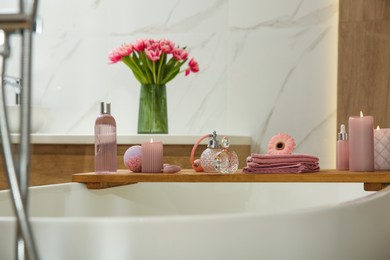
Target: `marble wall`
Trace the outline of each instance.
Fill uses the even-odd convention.
[[[109,51],[125,42],[133,42],[139,38],[169,38],[182,46],[187,45],[191,55],[200,63],[200,73],[188,76],[180,75],[168,85],[169,134],[204,134],[215,130],[222,134],[247,135],[252,137],[254,152],[266,152],[267,141],[278,132],[291,134],[297,142],[296,152],[308,153],[319,156],[322,168],[335,168],[336,108],[338,9],[338,0],[163,0],[147,0],[143,1],[127,0],[40,0],[39,14],[43,21],[43,33],[34,36],[33,99],[34,104],[49,107],[50,113],[47,123],[39,132],[44,133],[75,134],[93,134],[94,121],[99,111],[99,101],[112,102],[112,111],[117,120],[118,134],[136,134],[139,91],[139,85],[128,68],[122,63],[110,65],[107,58]],[[7,74],[17,74],[16,50],[15,50]],[[16,46],[18,40],[16,36],[11,41]]]

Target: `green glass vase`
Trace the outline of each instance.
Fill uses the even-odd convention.
[[[138,123],[138,134],[168,134],[168,125],[167,106],[166,85],[146,84],[142,84],[140,92],[139,108]]]

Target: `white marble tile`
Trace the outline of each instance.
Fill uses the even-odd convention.
[[[233,129],[242,134],[250,134],[255,140],[254,152],[266,152],[268,141],[273,135],[280,132],[292,135],[297,143],[297,152],[304,152],[314,154],[322,158],[323,165],[331,168],[334,161],[336,98],[337,52],[337,5],[333,2],[327,2],[289,1],[288,5],[284,6],[285,1],[275,1],[269,10],[264,1],[249,1],[253,6],[234,10],[247,13],[255,9],[268,14],[244,19],[235,19],[230,23],[231,35],[230,46],[231,60],[229,69],[230,77],[229,103],[233,103],[239,95],[246,102],[245,106],[236,107],[231,109],[234,121],[229,121],[229,129]],[[238,18],[245,15],[230,11],[231,16]],[[279,4],[279,9],[274,5]],[[316,140],[315,145],[310,145]]]

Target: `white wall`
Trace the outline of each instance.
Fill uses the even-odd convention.
[[[111,101],[113,113],[117,120],[118,134],[136,134],[137,124],[139,85],[128,68],[123,64],[108,65],[108,51],[126,42],[133,42],[139,38],[169,38],[179,44],[188,46],[191,55],[199,61],[201,72],[185,78],[182,74],[168,85],[169,134],[204,134],[216,130],[221,133],[253,136],[255,152],[265,152],[268,141],[272,136],[280,132],[287,133],[294,137],[298,145],[296,152],[308,153],[319,156],[322,168],[334,168],[336,128],[336,110],[338,7],[338,0],[175,0],[147,0],[143,1],[127,0],[40,0],[39,13],[44,22],[43,33],[34,37],[34,104],[50,107],[50,119],[40,132],[45,133],[76,134],[93,134],[93,124],[99,109],[99,101]],[[16,48],[15,46],[8,74],[16,74]],[[19,40],[14,36],[13,45]]]

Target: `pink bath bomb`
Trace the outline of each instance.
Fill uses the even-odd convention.
[[[141,172],[142,170],[142,147],[138,145],[136,145],[127,149],[124,155],[123,160],[126,167],[130,170],[134,172]]]

